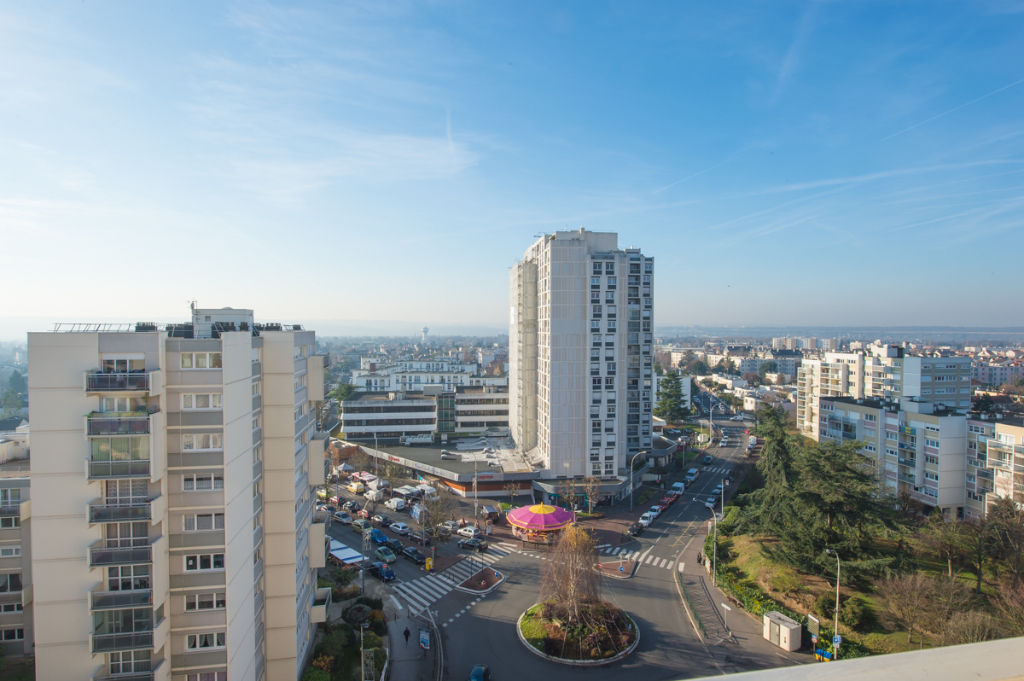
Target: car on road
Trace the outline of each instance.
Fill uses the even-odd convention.
[[[372,516],[371,520],[373,524],[386,527],[391,525],[391,521],[389,517],[383,514],[378,513]]]
[[[423,565],[426,560],[426,556],[416,548],[411,546],[401,549],[401,555],[418,565]]]
[[[641,526],[645,528],[650,526],[653,521],[655,517],[648,512],[641,515],[637,522]]]
[[[468,525],[458,529],[456,533],[460,536],[468,538],[475,538],[481,535],[481,531],[474,525]]]
[[[665,510],[674,503],[677,497],[670,494],[660,500],[659,505],[663,511]]]
[[[457,546],[461,549],[475,550],[479,552],[483,552],[487,550],[488,546],[487,542],[478,537],[476,538],[460,539]]]
[[[459,529],[459,525],[457,521],[452,520],[448,520],[443,522],[438,525],[438,529],[444,529],[451,533],[455,533]]]
[[[409,534],[409,526],[403,522],[395,522],[390,525],[389,528],[391,531],[398,535],[405,535]]]
[[[369,519],[372,515],[370,511],[364,507],[357,511],[357,516],[365,519]]]
[[[631,523],[625,532],[631,536],[638,536],[642,534],[644,529],[644,526],[638,523]]]
[[[711,464],[713,460],[711,455],[710,454],[706,454],[703,458],[703,463],[706,465]]]
[[[653,505],[655,506],[651,506],[648,512],[655,518],[659,517],[663,509],[658,505]]]
[[[362,533],[369,528],[369,522],[363,518],[359,518],[354,520],[350,527],[355,531]]]
[[[388,538],[384,545],[391,549],[391,550],[397,554],[400,554],[404,547],[401,541],[395,538]]]
[[[745,417],[739,414],[735,416],[730,420],[737,421],[744,421]]]
[[[333,514],[334,520],[343,524],[351,524],[353,520],[352,516],[348,513],[344,511],[338,511]]]
[[[431,536],[418,530],[409,531],[408,538],[413,542],[418,543],[428,547],[431,543]]]
[[[342,506],[343,509],[350,512],[356,512],[360,510],[361,506],[358,502],[351,500],[345,502]]]
[[[469,681],[492,681],[492,677],[488,665],[475,665],[471,671],[469,678]]]
[[[378,545],[383,545],[387,543],[388,537],[380,529],[375,528],[368,530],[370,537],[371,541]]]
[[[395,562],[397,558],[394,552],[390,549],[384,546],[380,546],[374,553],[374,556],[379,560],[389,564]]]
[[[395,580],[395,574],[391,567],[387,563],[379,561],[374,561],[367,568],[370,574],[384,582],[390,582]]]
[[[718,498],[714,496],[710,496],[705,499],[705,504],[704,504],[707,508],[712,509],[716,508],[718,500]]]

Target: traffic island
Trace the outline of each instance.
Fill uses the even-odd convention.
[[[623,560],[595,564],[594,569],[603,576],[618,579],[630,579],[634,574],[640,562],[633,560]]]
[[[639,630],[634,620],[626,613],[610,603],[604,601],[580,604],[575,625],[569,622],[570,613],[563,611],[564,607],[549,601],[536,604],[523,613],[517,621],[517,634],[520,641],[530,652],[549,661],[570,666],[590,667],[610,664],[629,656],[639,645],[640,637]]]
[[[499,586],[506,579],[503,574],[489,567],[484,567],[455,587],[457,590],[467,593],[477,595],[481,595],[489,593]]]

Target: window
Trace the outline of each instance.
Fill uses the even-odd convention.
[[[200,474],[184,474],[182,486],[183,491],[199,491],[222,490],[224,486],[223,475],[218,473],[204,473]]]
[[[186,681],[227,681],[227,671],[218,671],[216,672],[207,672],[191,673],[185,676]]]
[[[186,649],[190,651],[216,649],[225,647],[225,632],[205,632],[203,633],[189,634],[186,638]]]
[[[136,672],[146,672],[151,670],[151,663],[149,651],[135,651],[113,652],[108,654],[108,669],[111,674],[128,674]]]
[[[14,641],[23,640],[24,637],[23,628],[9,628],[0,630],[0,638],[4,641]]]
[[[221,368],[221,352],[181,352],[180,369],[206,369],[213,368],[217,369]]]
[[[0,488],[0,506],[17,505],[21,499],[21,488]]]
[[[5,593],[20,592],[22,589],[21,573],[8,573],[6,574],[0,574],[0,593]]]
[[[192,433],[182,435],[182,451],[199,450],[218,450],[223,449],[222,436],[220,433]]]
[[[185,611],[196,611],[222,609],[226,608],[226,597],[224,592],[215,592],[213,593],[208,593],[190,594],[185,596]]]
[[[107,588],[111,591],[146,590],[151,588],[150,575],[150,565],[137,565],[133,566],[107,567]]]
[[[220,530],[224,529],[224,513],[199,513],[197,514],[186,514],[184,517],[184,531],[189,532]]]
[[[23,605],[20,603],[6,603],[1,605],[0,606],[0,612],[5,614],[23,612]]]
[[[104,373],[127,373],[129,372],[136,373],[145,371],[145,359],[140,359],[106,358],[102,360],[102,367],[101,371]]]
[[[222,409],[222,397],[221,393],[183,393],[181,396],[181,405],[183,410]]]
[[[215,553],[213,554],[193,554],[185,556],[185,572],[200,571],[224,570],[224,553]]]

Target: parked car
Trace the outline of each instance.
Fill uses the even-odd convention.
[[[706,454],[703,458],[703,462],[706,466],[707,465],[712,463],[712,457],[710,454]]]
[[[476,538],[482,534],[478,528],[474,525],[468,525],[458,529],[456,533],[460,536],[468,538]]]
[[[645,513],[640,516],[637,522],[640,526],[645,528],[650,526],[654,519],[654,517],[649,513]]]
[[[648,512],[655,518],[661,515],[662,510],[660,506],[656,505],[651,506]]]
[[[379,513],[372,516],[371,520],[375,525],[384,526],[389,526],[391,523],[390,519],[385,515]]]
[[[487,551],[488,543],[481,538],[477,537],[475,538],[460,539],[457,546],[461,549],[475,550],[479,552]]]
[[[353,500],[350,500],[345,502],[342,506],[343,509],[350,512],[356,512],[360,510],[361,506],[359,503]]]
[[[334,520],[339,522],[343,524],[351,524],[353,520],[352,516],[348,513],[344,511],[336,511],[333,516]]]
[[[402,549],[401,555],[418,565],[424,564],[426,560],[426,556],[416,548],[411,546],[409,546]]]
[[[390,582],[395,580],[395,574],[391,567],[386,562],[376,561],[371,563],[368,569],[370,574],[384,582]]]
[[[358,518],[352,522],[350,527],[355,531],[362,533],[369,528],[369,523],[366,519],[362,518]]]
[[[405,548],[401,541],[395,538],[388,538],[384,545],[391,549],[397,554],[402,553],[400,552]]]
[[[430,535],[418,530],[409,531],[408,537],[411,541],[428,546],[431,544],[431,539]]]
[[[406,510],[406,504],[405,500],[399,497],[393,497],[385,502],[385,506],[389,508],[394,511],[399,512]]]
[[[409,526],[402,522],[395,522],[390,525],[389,528],[391,531],[398,535],[407,535],[409,532]]]
[[[459,528],[459,523],[453,520],[449,520],[443,522],[438,525],[438,529],[443,528],[447,529],[449,533],[455,533]]]
[[[629,525],[626,531],[630,536],[638,536],[642,534],[645,527],[639,523],[633,523]]]
[[[716,486],[712,491],[712,495],[720,495],[722,491],[722,484],[720,483],[716,485]]]
[[[357,511],[357,516],[361,518],[368,519],[371,515],[370,511],[364,507]]]
[[[705,501],[705,506],[708,508],[713,510],[717,505],[718,497],[712,496],[708,496]]]
[[[475,665],[471,671],[469,678],[469,681],[492,681],[492,677],[489,669],[487,665],[481,665]]]
[[[375,550],[374,556],[379,560],[389,564],[395,562],[397,558],[394,552],[390,549],[384,546],[381,546]]]
[[[369,530],[370,538],[375,544],[382,545],[386,544],[388,537],[380,529],[374,528]]]

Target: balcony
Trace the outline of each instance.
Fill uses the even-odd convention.
[[[325,622],[327,617],[327,610],[331,601],[331,587],[325,587],[316,589],[310,613],[310,623],[317,623]]]
[[[118,372],[108,373],[96,371],[86,373],[86,391],[90,393],[99,392],[149,392],[149,372]]]
[[[252,396],[252,411],[259,411],[262,407],[262,394],[257,394]]]
[[[253,503],[253,514],[257,514],[262,510],[263,506],[263,496],[260,492],[254,496]]]
[[[259,445],[262,441],[262,428],[257,428],[252,431],[253,441],[253,445],[255,446]]]
[[[95,611],[152,606],[152,590],[144,590],[112,591],[90,591],[90,610]]]
[[[157,495],[149,497],[125,500],[112,503],[107,503],[96,501],[89,504],[89,522],[93,524],[98,523],[143,521],[149,521],[153,519],[152,504],[159,497]]]
[[[150,412],[123,412],[113,413],[93,412],[87,416],[87,436],[133,435],[148,435],[150,431]]]
[[[137,460],[88,460],[88,480],[98,480],[116,478],[150,478],[151,465],[149,459],[141,459]]]
[[[112,652],[145,649],[153,647],[153,635],[151,630],[143,632],[117,633],[94,633],[91,637],[93,654],[100,654]]]
[[[92,677],[92,681],[153,681],[157,678],[156,673],[161,666],[163,661],[161,661],[153,665],[153,671],[139,671],[137,668],[144,665],[136,663],[136,671],[130,673],[109,675],[103,669]]]
[[[253,360],[251,370],[251,376],[255,377],[259,377],[262,372],[261,362],[257,360]]]
[[[89,546],[89,560],[91,568],[118,565],[128,565],[152,563],[152,545],[129,547],[108,546],[104,540],[100,540]]]

